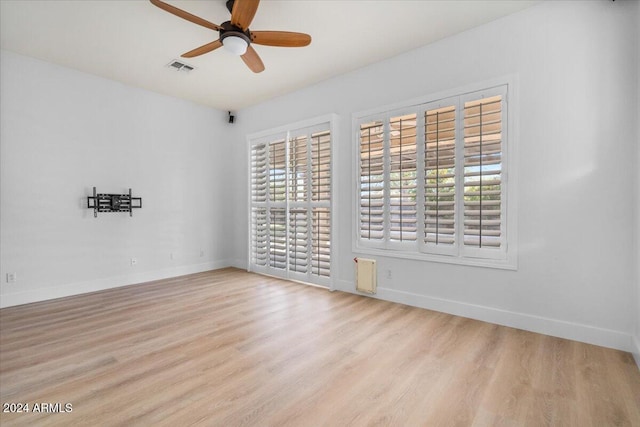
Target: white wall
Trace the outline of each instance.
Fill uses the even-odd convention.
[[[628,177],[637,166],[636,95],[629,96],[629,88],[636,85],[638,65],[635,53],[637,2],[546,2],[519,13],[425,47],[239,112],[239,139],[233,162],[243,166],[236,175],[235,212],[247,212],[247,149],[244,135],[332,112],[339,115],[334,172],[337,178],[335,222],[337,239],[334,243],[334,278],[339,289],[353,291],[352,243],[353,169],[357,162],[352,156],[351,117],[353,113],[512,74],[518,75],[518,128],[511,131],[518,148],[519,178],[519,270],[510,271],[379,257],[379,270],[392,270],[392,281],[379,274],[379,297],[630,351],[635,320],[636,256],[634,252],[634,197],[635,182]],[[238,215],[235,225],[234,265],[246,267],[247,217]]]
[[[142,90],[33,59],[3,51],[1,55],[1,174],[0,249],[1,307],[209,269],[228,264],[224,244],[229,237],[225,224],[232,215],[225,209],[226,190],[220,177],[228,168],[224,155],[230,141],[230,129],[225,122],[226,113]],[[97,219],[85,205],[94,185],[99,192],[114,193],[125,192],[131,186],[134,196],[142,196],[143,209],[134,210],[133,217],[121,213],[99,214]],[[17,273],[17,283],[6,284],[6,273]],[[138,265],[130,266],[131,257],[137,257]]]

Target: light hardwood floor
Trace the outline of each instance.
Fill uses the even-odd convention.
[[[2,403],[72,403],[72,412],[47,414],[39,413],[0,413],[0,425],[185,426],[191,425],[322,426],[364,425],[425,426],[640,426],[640,372],[628,353],[354,295],[325,290],[230,269],[199,274],[0,310],[0,394]]]

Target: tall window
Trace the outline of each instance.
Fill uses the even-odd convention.
[[[308,127],[250,139],[251,185],[250,270],[324,285],[329,285],[331,266],[331,140],[330,121]]]
[[[385,255],[502,267],[512,267],[515,254],[508,251],[507,218],[507,184],[506,180],[508,143],[507,134],[507,84],[489,89],[416,105],[392,111],[358,117],[355,122],[357,127],[358,165],[357,250]]]

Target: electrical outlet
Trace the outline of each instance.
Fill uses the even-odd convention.
[[[204,257],[205,253],[206,252],[202,249],[200,249],[200,257]]]
[[[131,258],[131,265],[133,266],[137,265],[137,258]]]
[[[387,279],[392,279],[392,273],[390,269],[387,269],[386,276]]]
[[[172,251],[170,254],[170,259],[173,260],[175,259],[175,255]]]
[[[14,271],[14,273],[7,273],[6,276],[6,282],[9,283],[15,283],[17,279],[17,275]]]

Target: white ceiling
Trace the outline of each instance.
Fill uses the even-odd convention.
[[[218,33],[186,21],[159,9],[146,0],[43,0],[0,0],[0,35],[2,48],[138,87],[226,110],[236,110],[399,54],[529,7],[538,2],[525,0],[459,0],[449,1],[357,0],[351,1],[307,0],[287,1],[263,0],[251,25],[251,30],[276,30],[306,32],[312,36],[312,45],[302,48],[283,48],[255,46],[266,67],[265,72],[253,74],[241,60],[222,49],[194,58],[182,60],[197,69],[189,73],[175,71],[165,66],[181,54],[218,38]],[[179,1],[167,0],[171,4],[217,24],[230,19],[224,0]]]

